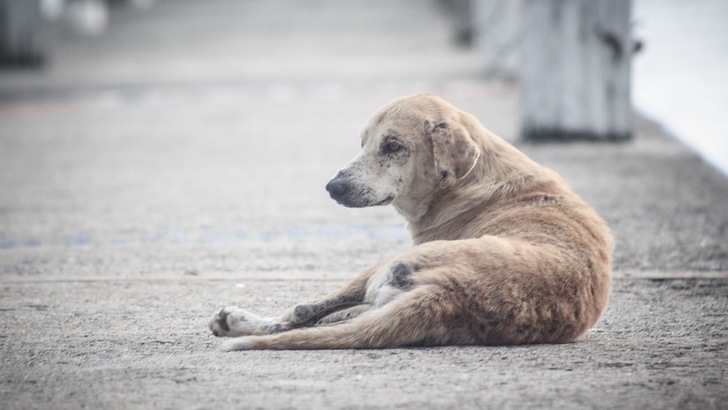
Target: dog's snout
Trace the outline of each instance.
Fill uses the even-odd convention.
[[[338,199],[343,197],[347,193],[349,189],[349,185],[347,181],[342,178],[338,175],[336,177],[327,183],[326,188],[330,195],[334,199]]]

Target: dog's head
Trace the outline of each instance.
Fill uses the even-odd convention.
[[[326,189],[337,202],[348,207],[364,207],[390,204],[394,202],[398,209],[413,202],[423,200],[435,191],[448,188],[467,175],[474,168],[481,151],[463,125],[460,112],[445,101],[431,95],[416,95],[395,100],[377,111],[367,122],[361,135],[362,151],[326,185]]]

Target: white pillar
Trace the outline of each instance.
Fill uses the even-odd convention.
[[[576,139],[599,140],[621,140],[630,138],[632,132],[630,88],[630,74],[632,47],[630,28],[631,0],[523,0],[523,18],[521,80],[521,124],[523,137],[532,140],[563,140]]]

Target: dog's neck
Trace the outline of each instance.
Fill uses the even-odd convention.
[[[535,163],[514,147],[497,137],[492,136],[479,142],[483,153],[471,172],[452,186],[444,189],[435,186],[428,194],[396,201],[394,205],[398,212],[405,218],[414,243],[418,244],[435,240],[446,240],[463,238],[469,235],[462,231],[475,218],[487,213],[493,204],[516,197],[545,186],[551,186],[554,181],[560,179],[556,173]]]

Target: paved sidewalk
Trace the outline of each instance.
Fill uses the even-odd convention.
[[[144,15],[123,11],[112,16],[111,31],[99,38],[69,40],[59,35],[54,65],[44,72],[0,72],[0,355],[0,399],[3,408],[260,408],[400,407],[407,408],[614,408],[725,408],[728,331],[728,182],[650,120],[638,118],[636,139],[624,144],[523,145],[516,140],[517,85],[482,81],[477,57],[450,44],[447,22],[431,4],[418,1],[175,1],[162,1]],[[397,96],[422,91],[434,92],[478,116],[490,128],[514,142],[535,160],[557,170],[612,226],[617,242],[614,292],[604,319],[578,343],[561,345],[492,348],[468,347],[358,351],[221,353],[205,327],[209,316],[223,305],[239,304],[264,314],[275,314],[294,303],[328,293],[357,271],[410,246],[402,221],[391,208],[352,210],[337,206],[322,189],[326,181],[357,152],[359,127],[377,107]]]

